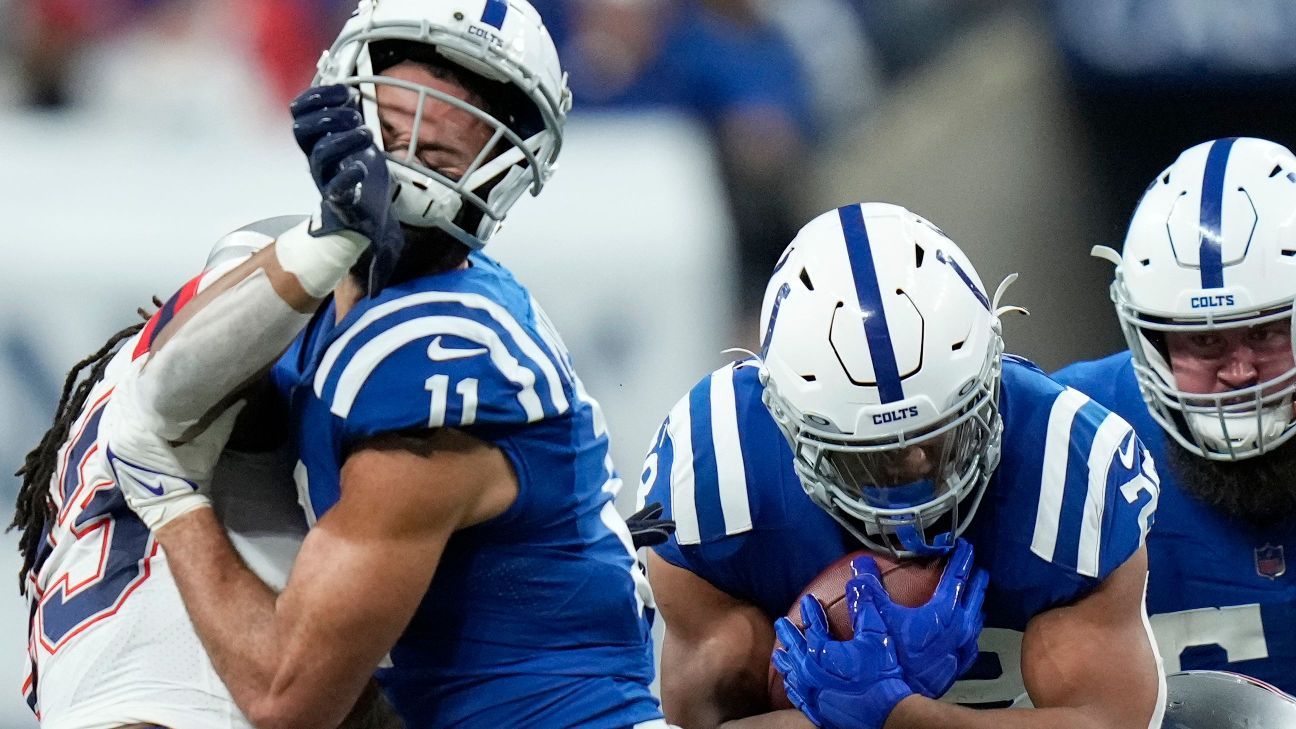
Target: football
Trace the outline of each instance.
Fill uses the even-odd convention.
[[[862,550],[845,555],[831,564],[810,582],[794,602],[787,616],[798,628],[804,628],[799,605],[801,596],[812,595],[824,606],[831,634],[838,640],[847,640],[854,634],[845,597],[846,584],[853,576],[851,562],[855,557],[866,554],[873,557],[882,576],[882,584],[894,603],[908,607],[917,607],[926,603],[935,591],[943,572],[944,560],[939,558],[898,560],[890,555],[866,550]],[[786,697],[782,676],[771,660],[768,669],[768,689],[772,710],[794,708]],[[776,637],[775,648],[782,647]]]

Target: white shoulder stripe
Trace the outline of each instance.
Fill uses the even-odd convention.
[[[1121,444],[1133,429],[1118,415],[1109,413],[1096,431],[1088,458],[1088,489],[1085,502],[1078,547],[1077,570],[1080,574],[1097,578],[1100,567],[1102,521],[1106,503],[1106,493],[1110,464]]]
[[[1068,387],[1054,400],[1049,416],[1042,467],[1039,503],[1031,547],[1032,552],[1047,561],[1052,561],[1056,547],[1067,473],[1071,428],[1077,413],[1090,399],[1081,392]]]
[[[734,369],[731,364],[712,374],[710,385],[711,428],[718,481],[718,487],[726,534],[731,535],[751,530],[752,522],[743,455],[737,423],[736,400],[733,383]]]
[[[338,359],[349,343],[369,325],[381,318],[410,307],[430,303],[457,303],[467,307],[484,311],[511,336],[524,355],[536,363],[546,380],[551,400],[557,412],[566,412],[569,407],[561,379],[552,362],[533,339],[504,307],[479,294],[454,292],[428,291],[401,297],[369,309],[336,340],[331,343],[322,360],[314,381],[314,391],[318,397],[322,397],[325,384]]]
[[[330,407],[335,416],[346,418],[364,383],[383,359],[404,345],[421,338],[437,334],[449,334],[476,342],[487,348],[487,354],[496,368],[506,377],[521,388],[517,398],[527,414],[528,422],[536,422],[544,417],[543,407],[535,389],[535,374],[513,357],[500,337],[493,329],[477,322],[457,316],[428,316],[404,322],[383,332],[362,346],[345,366],[339,379]]]
[[[668,417],[668,435],[672,443],[673,452],[670,477],[672,516],[676,524],[675,540],[682,545],[700,544],[701,539],[695,497],[696,488],[693,465],[692,434],[690,411],[690,399],[687,395],[674,406]]]
[[[529,301],[537,323],[536,330],[544,344],[570,381],[576,382],[576,377],[567,348],[556,328],[536,299],[532,296]]]

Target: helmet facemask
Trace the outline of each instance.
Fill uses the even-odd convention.
[[[923,428],[901,432],[892,438],[870,440],[846,437],[818,416],[797,412],[769,381],[762,397],[793,450],[795,469],[808,496],[868,548],[901,558],[926,556],[944,552],[970,524],[999,459],[1003,423],[998,410],[1002,343],[990,350],[980,377],[967,383],[966,392],[947,409],[948,416]]]
[[[558,99],[529,71],[488,41],[466,33],[415,20],[370,20],[343,33],[321,60],[315,84],[341,84],[355,88],[364,120],[380,149],[386,153],[393,182],[393,211],[400,223],[417,228],[438,227],[472,249],[481,249],[525,190],[537,195],[552,173],[561,145],[563,120],[571,101],[564,84]],[[477,118],[492,130],[491,138],[457,179],[421,163],[417,156],[418,144],[393,152],[384,148],[377,93],[379,86],[397,87],[417,95],[411,140],[417,140],[428,100],[448,104]],[[457,77],[468,80],[468,90],[506,108],[483,108],[434,88],[383,75],[382,71],[402,59],[452,69]],[[388,49],[394,46],[419,48],[422,53],[393,58]]]
[[[1177,443],[1192,454],[1213,460],[1242,460],[1269,452],[1296,435],[1296,418],[1293,414],[1293,395],[1296,391],[1296,364],[1275,376],[1251,386],[1225,392],[1204,394],[1188,392],[1180,388],[1170,362],[1165,335],[1175,333],[1218,332],[1260,326],[1282,320],[1288,321],[1287,332],[1291,334],[1292,304],[1260,307],[1230,312],[1227,317],[1207,315],[1197,318],[1170,318],[1139,311],[1131,303],[1120,274],[1112,286],[1112,296],[1132,358],[1135,373],[1150,414]],[[1296,352],[1289,343],[1283,352],[1274,352],[1275,356],[1296,357]]]

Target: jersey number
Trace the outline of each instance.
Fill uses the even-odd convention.
[[[53,654],[68,640],[95,623],[115,614],[127,596],[147,578],[150,572],[150,561],[157,548],[147,527],[127,508],[122,495],[111,479],[87,484],[82,469],[98,449],[98,427],[106,396],[96,403],[80,430],[68,446],[56,475],[64,498],[51,533],[78,541],[77,550],[92,550],[97,546],[99,553],[95,571],[77,575],[67,571],[50,576],[40,597],[40,634],[42,645]],[[71,565],[84,564],[84,560],[69,560]]]
[[[431,395],[428,428],[438,428],[446,426],[446,418],[449,396],[449,376],[445,374],[438,374],[426,379],[425,388]],[[457,382],[454,389],[461,401],[460,416],[458,426],[467,426],[475,423],[478,401],[478,380],[474,378],[466,378]]]
[[[1180,662],[1183,650],[1198,646],[1218,646],[1226,652],[1229,663],[1269,658],[1269,654],[1262,622],[1260,604],[1249,604],[1237,606],[1203,608],[1150,616],[1150,621],[1166,672],[1171,673],[1181,670]]]

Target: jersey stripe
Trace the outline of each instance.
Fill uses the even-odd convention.
[[[729,365],[712,374],[710,385],[711,413],[711,428],[716,465],[718,489],[726,536],[752,529],[752,521],[744,461],[737,421],[737,407],[734,386],[734,365]]]
[[[344,368],[336,386],[330,407],[331,412],[338,417],[346,418],[364,383],[382,361],[393,352],[418,339],[438,334],[458,336],[481,344],[488,349],[487,355],[501,374],[521,388],[517,397],[527,416],[528,422],[536,422],[544,417],[543,406],[535,389],[535,374],[516,359],[496,332],[483,324],[459,316],[427,316],[401,323],[383,332],[366,343],[353,355]]]
[[[556,328],[534,297],[530,297],[530,304],[537,324],[536,329],[543,344],[562,370],[567,379],[577,386],[577,380],[568,350]],[[584,393],[578,393],[578,397],[583,398]]]
[[[670,476],[671,502],[674,519],[676,523],[675,540],[682,545],[699,544],[701,540],[695,498],[695,491],[689,397],[685,397],[676,404],[668,416],[667,432],[673,447],[672,466]]]
[[[1049,415],[1040,483],[1040,494],[1031,548],[1032,552],[1047,561],[1052,561],[1057,546],[1058,532],[1067,477],[1072,425],[1079,410],[1091,400],[1077,390],[1066,388],[1054,401]]]
[[[1126,437],[1130,435],[1130,450],[1135,448],[1132,428],[1119,416],[1109,413],[1099,427],[1091,445],[1087,463],[1088,469],[1088,489],[1084,505],[1084,514],[1080,528],[1076,568],[1080,574],[1096,578],[1099,574],[1103,517],[1106,501],[1109,470],[1117,451]]]
[[[691,432],[690,437],[693,456],[693,468],[695,508],[701,541],[709,541],[721,537],[725,530],[718,484],[715,446],[712,430],[711,390],[708,384],[711,376],[705,381],[691,389],[688,395],[690,414]]]
[[[373,307],[367,311],[328,347],[315,376],[314,387],[316,395],[322,399],[325,385],[334,367],[349,343],[375,321],[410,307],[433,303],[452,303],[484,312],[512,338],[523,355],[534,362],[545,379],[553,408],[560,414],[566,412],[569,407],[562,380],[554,363],[505,308],[481,295],[473,293],[429,291],[401,297]],[[459,317],[466,321],[474,321],[465,317]]]

